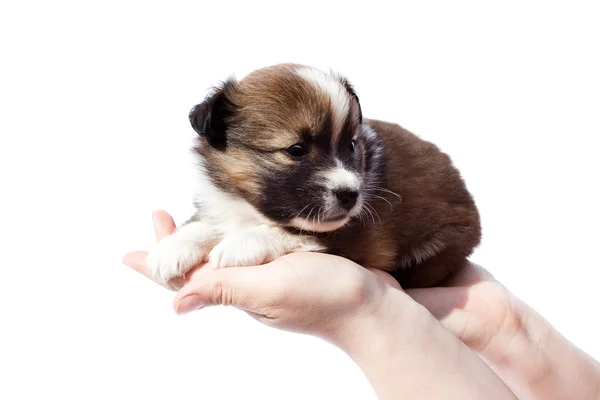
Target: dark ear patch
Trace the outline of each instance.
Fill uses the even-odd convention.
[[[206,138],[210,145],[216,148],[225,148],[227,140],[226,134],[228,121],[234,111],[234,107],[230,99],[231,93],[235,88],[235,81],[232,78],[224,83],[221,87],[215,89],[212,94],[208,95],[202,103],[193,107],[189,114],[189,119],[192,126],[199,136]]]
[[[342,82],[348,93],[356,102],[358,107],[358,111],[359,121],[362,125],[363,116],[362,115],[362,111],[359,99],[353,87],[349,81],[345,78],[342,78]]]

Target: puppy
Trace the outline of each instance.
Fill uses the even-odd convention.
[[[397,125],[363,118],[358,97],[348,80],[338,75],[299,65],[284,64],[257,70],[240,81],[229,79],[190,111],[189,120],[199,137],[193,151],[197,157],[200,188],[194,200],[197,212],[172,235],[162,240],[148,256],[148,264],[157,280],[166,282],[185,273],[198,264],[207,262],[215,268],[258,265],[292,252],[307,251],[324,252],[339,255],[366,267],[378,268],[391,272],[403,287],[427,287],[438,284],[463,265],[480,240],[480,219],[475,203],[449,157],[432,144],[421,139]]]

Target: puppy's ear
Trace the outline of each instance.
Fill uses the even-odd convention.
[[[351,98],[355,100],[358,108],[358,113],[359,121],[362,125],[363,116],[362,115],[362,111],[359,99],[352,85],[346,78],[342,78],[342,82]]]
[[[231,100],[231,96],[232,92],[235,88],[236,82],[232,79],[228,79],[222,86],[215,89],[212,94],[208,95],[202,103],[193,107],[189,114],[189,119],[192,126],[199,136],[205,137],[211,146],[218,148],[225,148],[227,140],[226,136],[229,120],[234,112],[234,106]]]

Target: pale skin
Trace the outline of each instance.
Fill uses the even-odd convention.
[[[330,255],[313,253],[295,253],[261,266],[210,270],[199,266],[178,282],[172,282],[172,289],[179,289],[174,301],[175,312],[182,314],[213,305],[231,305],[245,311],[264,324],[282,329],[315,335],[335,344],[349,355],[364,372],[381,399],[482,399],[530,399],[600,399],[600,364],[567,341],[533,310],[516,298],[482,268],[471,264],[444,287],[403,291],[394,279],[382,271],[365,269],[348,260]],[[175,224],[169,214],[159,210],[153,216],[157,241],[175,231]],[[151,279],[151,273],[145,264],[146,252],[139,251],[126,254],[124,263]]]

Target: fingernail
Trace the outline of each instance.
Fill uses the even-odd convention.
[[[184,297],[178,301],[175,307],[176,313],[179,315],[185,314],[199,309],[203,307],[203,303],[199,295],[189,295]]]

